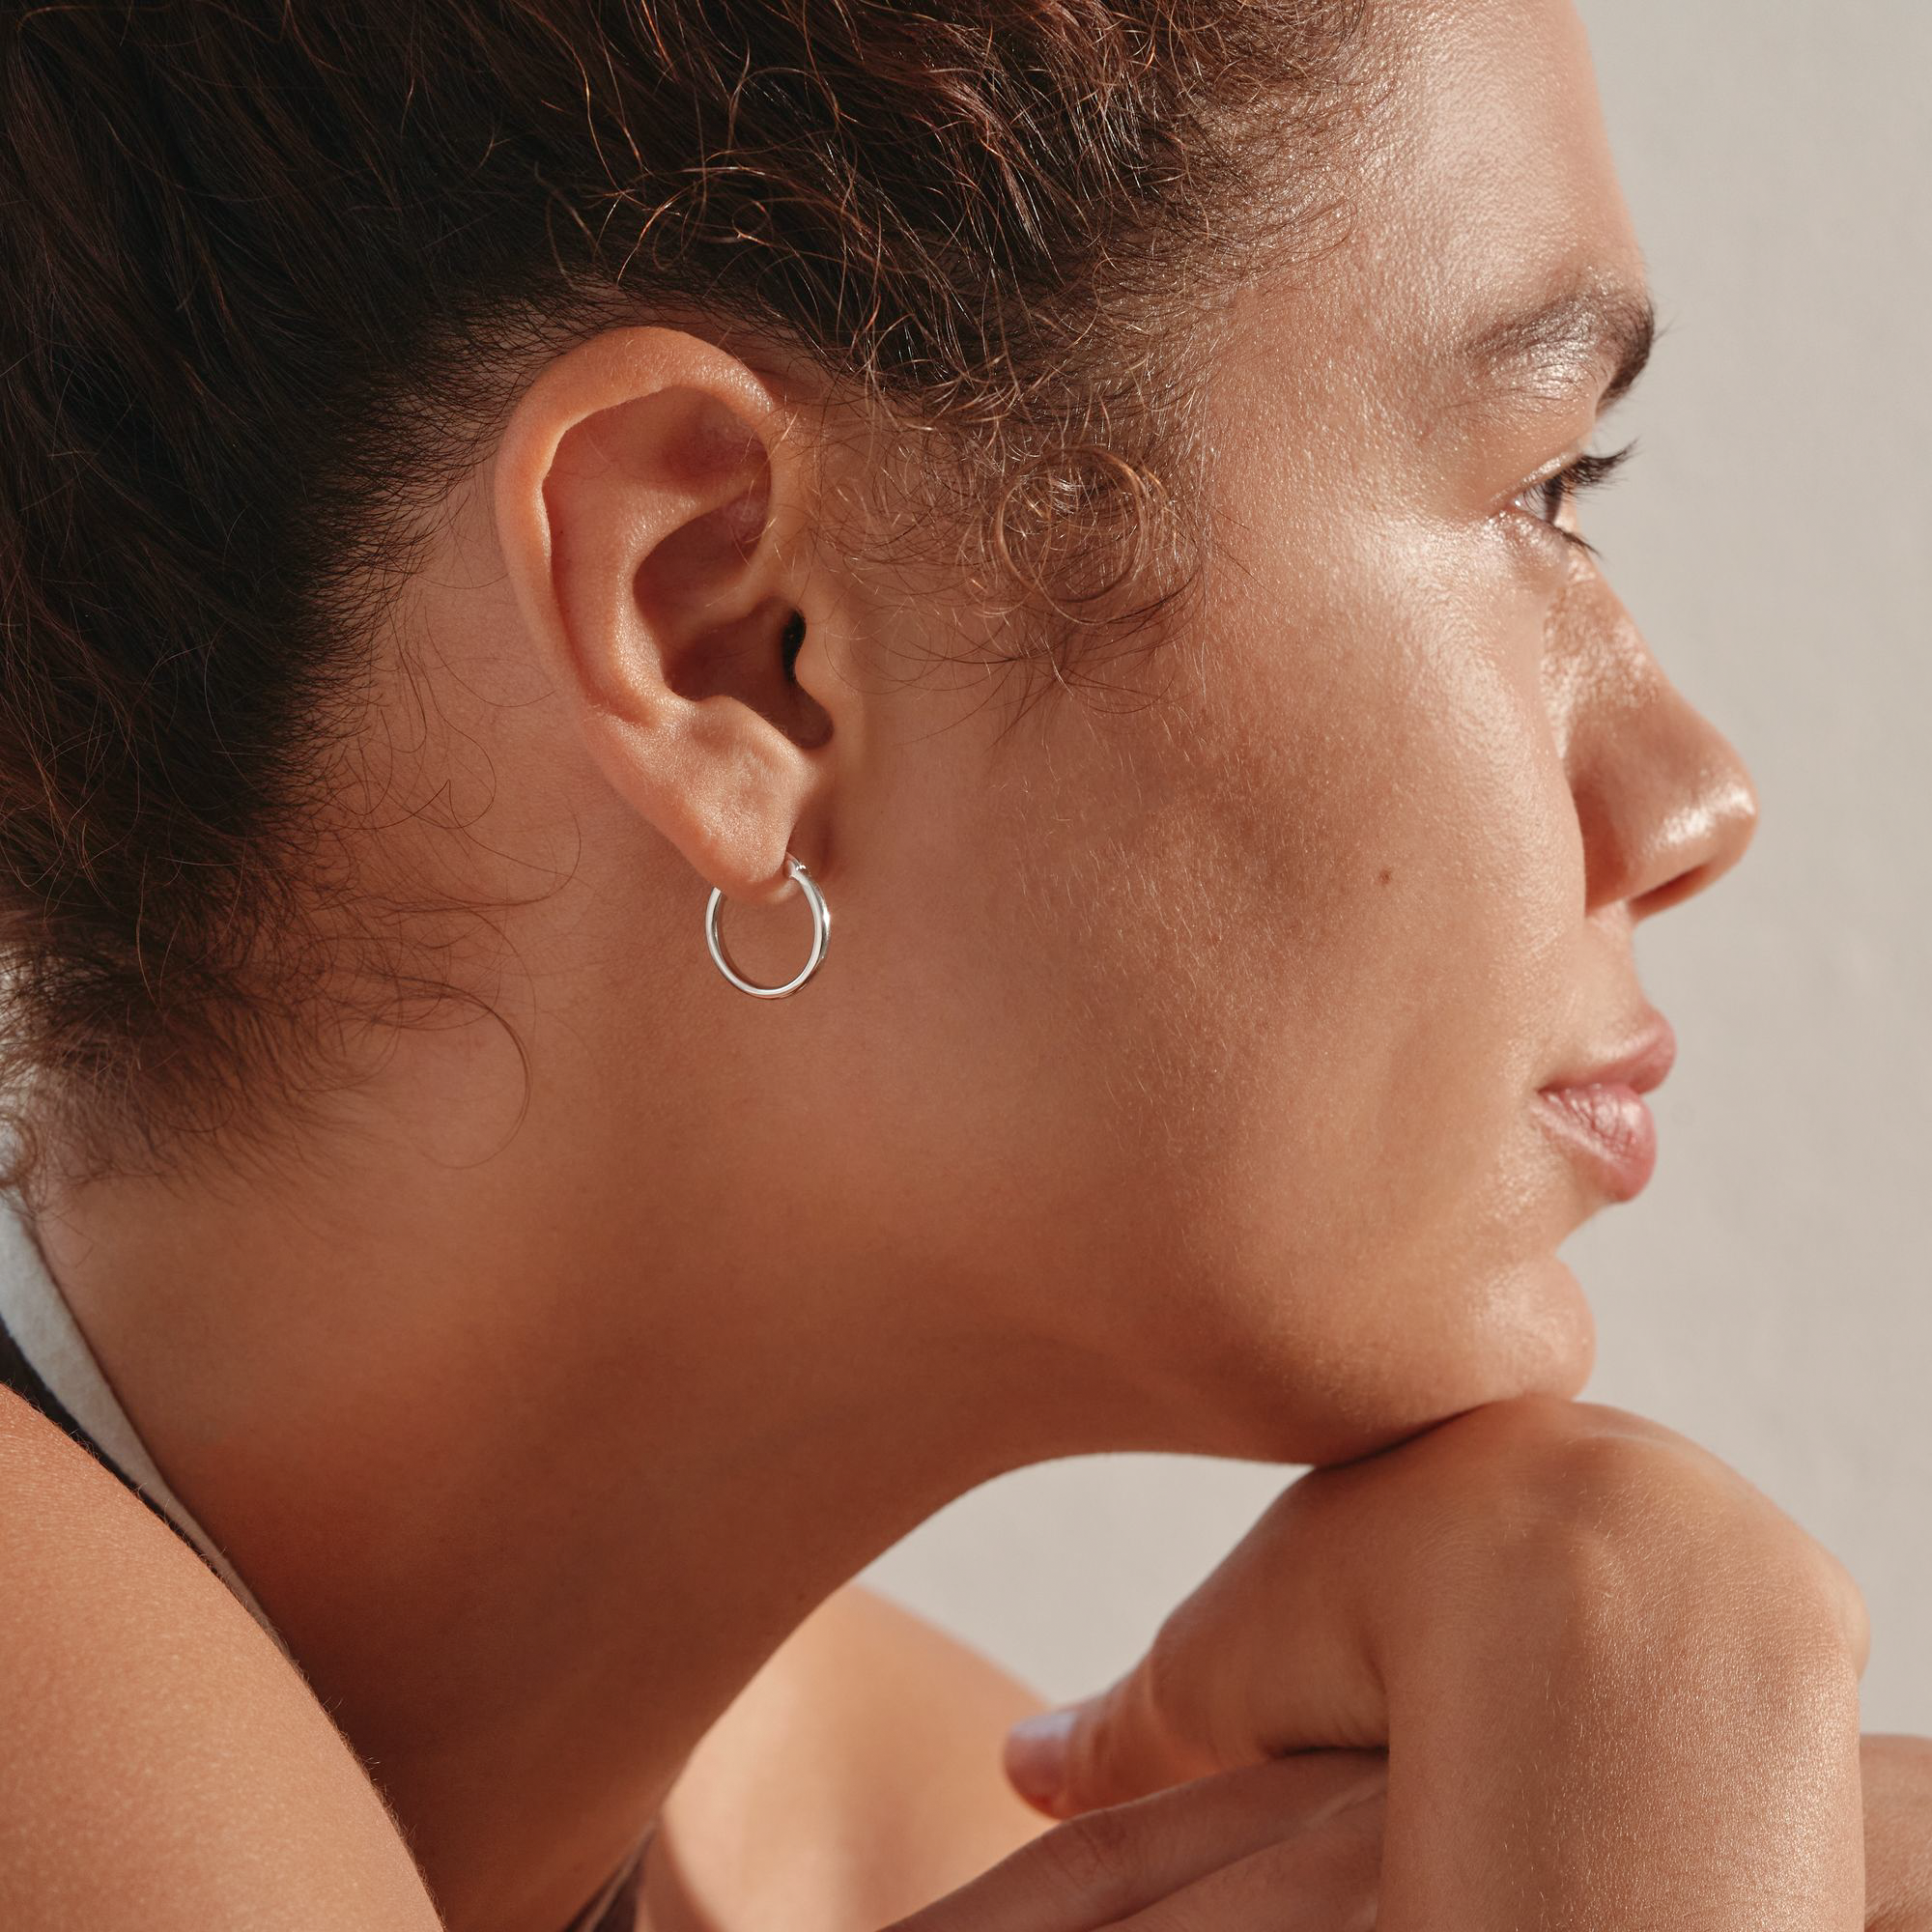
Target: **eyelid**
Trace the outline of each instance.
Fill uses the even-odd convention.
[[[1583,449],[1575,449],[1548,463],[1517,485],[1507,500],[1513,502],[1562,474],[1572,474],[1576,489],[1588,490],[1605,481],[1636,453],[1638,444],[1634,440],[1605,455]]]
[[[1576,450],[1545,466],[1520,484],[1502,507],[1502,514],[1517,510],[1526,498],[1559,479],[1566,479],[1566,500],[1573,503],[1581,495],[1606,482],[1636,453],[1637,443],[1634,440],[1616,451],[1606,454]],[[1574,548],[1596,555],[1595,548],[1578,532],[1551,520],[1525,510],[1522,514]]]

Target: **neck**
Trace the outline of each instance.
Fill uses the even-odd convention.
[[[1034,1419],[1064,1415],[1065,1364],[1013,1340],[940,1329],[930,1284],[881,1284],[867,1293],[787,1264],[787,1232],[687,1178],[625,1225],[568,1226],[575,1203],[625,1200],[624,1189],[588,1185],[579,1159],[544,1173],[538,1153],[508,1187],[499,1167],[412,1157],[389,1146],[380,1157],[321,1157],[273,1191],[100,1181],[52,1204],[41,1243],[110,1378],[165,1474],[249,1583],[396,1813],[448,1925],[464,1932],[556,1932],[597,1889],[652,1819],[689,1753],[745,1683],[813,1606],[944,1502],[1007,1467],[1094,1445]]]

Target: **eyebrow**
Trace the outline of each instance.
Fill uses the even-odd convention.
[[[1554,394],[1572,392],[1602,369],[1610,371],[1599,407],[1606,409],[1629,392],[1647,365],[1658,335],[1658,312],[1649,293],[1619,286],[1598,285],[1560,294],[1536,307],[1484,326],[1466,339],[1463,353],[1465,362],[1485,374],[1522,381],[1529,386]]]

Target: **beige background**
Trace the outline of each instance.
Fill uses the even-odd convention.
[[[1678,1026],[1682,1059],[1656,1104],[1664,1156],[1646,1195],[1601,1217],[1566,1249],[1598,1308],[1603,1349],[1591,1396],[1648,1412],[1706,1442],[1836,1550],[1864,1586],[1875,1623],[1866,1727],[1932,1732],[1932,4],[1908,0],[1585,0],[1616,148],[1668,328],[1652,371],[1614,426],[1641,434],[1644,456],[1590,512],[1590,528],[1667,670],[1737,743],[1760,785],[1763,819],[1748,858],[1706,896],[1639,929],[1638,959],[1648,992]],[[1124,1456],[1056,1464],[993,1483],[928,1523],[867,1574],[1059,1696],[1084,1695],[1132,1661],[1162,1614],[1226,1551],[1288,1477],[1280,1468]]]

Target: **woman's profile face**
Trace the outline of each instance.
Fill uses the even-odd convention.
[[[836,821],[840,930],[823,984],[782,1009],[818,1122],[792,1141],[791,1181],[822,1220],[853,1173],[870,1177],[844,1236],[905,1268],[905,1288],[1061,1346],[1068,1396],[1129,1389],[1151,1443],[1296,1460],[1338,1453],[1510,1391],[1580,1387],[1592,1359],[1591,1319],[1556,1246],[1614,1193],[1549,1132],[1538,1089],[1616,1056],[1650,1016],[1633,955],[1633,925],[1733,864],[1748,841],[1756,804],[1737,754],[1672,689],[1571,525],[1550,474],[1591,447],[1600,411],[1644,350],[1644,274],[1605,145],[1583,32],[1566,0],[1462,0],[1380,10],[1389,84],[1353,182],[1349,239],[1316,264],[1249,286],[1206,379],[1215,551],[1183,629],[1161,642],[1139,708],[1050,696],[1009,731],[976,687],[949,708],[931,685],[876,698],[865,778]]]
[[[754,495],[639,557],[635,477],[673,412],[629,401],[626,355],[728,352],[677,331],[613,331],[539,373],[494,459],[496,515],[417,581],[443,651],[469,653],[440,696],[502,688],[488,721],[495,851],[574,855],[515,937],[556,1016],[533,1049],[536,1119],[517,1137],[520,1066],[507,1067],[505,1111],[537,1223],[562,1189],[595,1251],[570,1251],[581,1295],[610,1290],[583,1324],[614,1362],[713,1347],[721,1327],[781,1377],[808,1352],[822,1401],[877,1399],[879,1376],[992,1466],[1111,1445],[1332,1462],[1495,1398],[1581,1387],[1593,1355],[1589,1311],[1556,1250],[1586,1217],[1642,1183],[1642,1148],[1619,1179],[1583,1159],[1542,1092],[1626,1055],[1653,1017],[1634,962],[1633,927],[1736,862],[1756,810],[1738,756],[1673,691],[1582,545],[1562,485],[1648,348],[1648,296],[1570,0],[1389,1],[1370,10],[1368,124],[1342,158],[1347,223],[1328,245],[1242,281],[1225,320],[1181,352],[1198,387],[1208,553],[1192,596],[1113,668],[1141,697],[1031,690],[949,664],[902,674],[981,617],[965,593],[923,596],[812,535],[812,461],[767,441],[770,543]],[[712,572],[752,612],[703,673],[743,678],[706,716],[810,773],[809,804],[747,814],[730,754],[716,814],[812,866],[837,925],[826,966],[796,1000],[748,1001],[706,959],[691,849],[655,836],[692,794],[676,753],[644,752],[571,652],[623,679],[675,637],[639,605],[710,625]],[[785,980],[804,955],[799,907],[733,906],[730,952],[755,981]],[[791,607],[806,620],[793,679],[782,679],[758,613]],[[526,700],[551,609],[570,639],[545,705]],[[428,1109],[440,1132],[489,1112],[469,1092]]]

